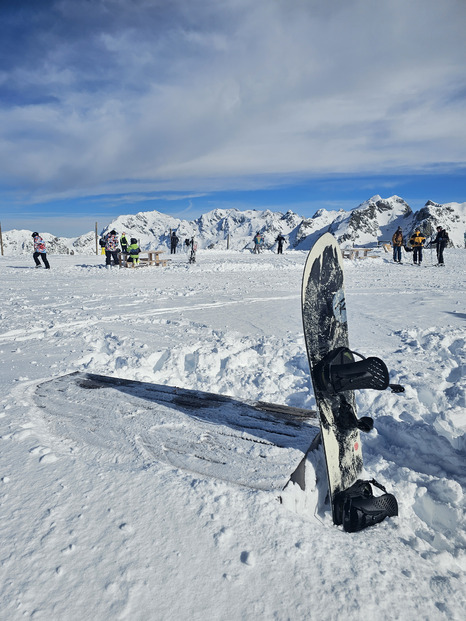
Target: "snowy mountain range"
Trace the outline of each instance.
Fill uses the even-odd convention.
[[[123,215],[107,225],[100,233],[104,235],[114,228],[121,235],[124,231],[128,238],[135,237],[143,250],[167,248],[171,231],[176,231],[181,243],[187,238],[195,237],[200,248],[244,250],[252,249],[252,240],[256,232],[262,233],[266,249],[275,250],[277,234],[282,233],[286,239],[285,250],[308,250],[319,236],[326,232],[333,233],[342,247],[361,246],[374,246],[381,242],[390,240],[399,225],[407,239],[418,226],[427,238],[434,235],[438,224],[446,228],[455,247],[464,247],[464,233],[466,229],[466,202],[439,204],[429,201],[418,212],[413,212],[405,200],[397,196],[384,199],[376,195],[350,211],[320,209],[310,218],[304,218],[290,211],[284,214],[280,212],[230,209],[217,209],[207,213],[192,221],[181,220],[157,211],[141,212],[134,215]],[[40,233],[46,242],[49,254],[96,254],[96,243],[94,231],[75,238],[60,238],[48,233]],[[3,233],[4,255],[28,254],[32,252],[32,230],[11,230]]]

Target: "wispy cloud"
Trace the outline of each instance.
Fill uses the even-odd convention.
[[[466,128],[465,119],[466,3],[453,0],[389,0],[369,3],[365,0],[343,0],[325,3],[315,0],[170,0],[124,0],[13,2],[6,0],[0,7],[0,102],[0,184],[6,188],[21,188],[32,200],[108,192],[207,191],[218,186],[259,187],[267,176],[278,177],[429,169],[433,165],[453,166],[466,164]]]

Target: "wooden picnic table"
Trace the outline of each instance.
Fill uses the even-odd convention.
[[[378,255],[372,254],[368,254],[374,251],[374,248],[342,248],[342,254],[343,258],[356,259],[373,258],[377,258]]]
[[[155,251],[151,250],[149,251],[141,252],[139,255],[139,264],[145,265],[166,266],[168,263],[168,259],[162,259],[161,256],[165,253],[162,251]],[[120,267],[133,267],[135,266],[134,262],[128,262],[129,253],[120,253],[119,258]]]

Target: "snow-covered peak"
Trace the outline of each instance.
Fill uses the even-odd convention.
[[[454,202],[441,204],[428,200],[424,207],[414,214],[413,221],[413,228],[418,226],[426,237],[430,237],[436,234],[437,226],[441,226],[448,231],[451,243],[457,247],[464,247],[464,235],[466,231],[466,203],[458,203]]]
[[[142,249],[166,249],[169,244],[170,233],[175,230],[182,243],[187,238],[195,237],[200,248],[244,250],[252,247],[252,239],[257,231],[264,236],[265,248],[275,249],[275,240],[280,232],[286,239],[285,249],[307,250],[318,237],[327,231],[333,233],[342,246],[354,246],[375,245],[382,241],[389,241],[397,227],[401,226],[406,238],[410,236],[415,227],[420,227],[426,238],[434,234],[438,225],[446,228],[454,245],[463,248],[466,225],[466,203],[449,203],[442,205],[429,200],[422,209],[414,214],[405,200],[396,195],[386,198],[375,195],[350,211],[318,209],[312,218],[304,218],[289,210],[285,214],[268,210],[214,209],[189,222],[157,211],[148,211],[130,215],[121,215],[106,226],[100,233],[104,235],[112,229],[137,239]],[[97,251],[94,231],[76,238],[58,238],[49,233],[42,233],[50,253],[68,254],[73,253],[93,254]],[[8,255],[32,252],[31,230],[14,231],[3,232],[4,253]]]

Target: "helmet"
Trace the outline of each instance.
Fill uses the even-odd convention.
[[[137,243],[137,239],[135,238],[131,238],[130,242],[132,243],[130,244],[135,244]]]
[[[33,237],[39,236],[39,233],[37,232],[33,232],[32,234],[32,238]]]

